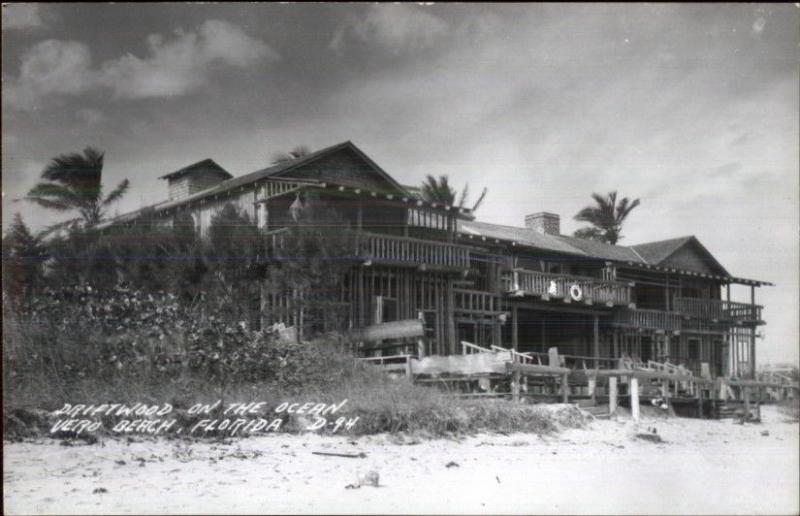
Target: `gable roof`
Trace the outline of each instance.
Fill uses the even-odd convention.
[[[691,247],[718,272],[726,276],[731,276],[728,272],[710,252],[699,241],[694,235],[677,238],[640,244],[632,247],[638,253],[651,265],[663,265],[667,263],[671,257],[684,248]]]
[[[638,244],[631,247],[645,260],[651,264],[658,264],[662,262],[680,248],[691,240],[694,236],[686,236],[675,238]]]
[[[178,170],[159,177],[159,179],[165,179],[172,180],[177,179],[182,176],[199,170],[214,172],[228,180],[233,177],[230,173],[210,158],[207,158]]]
[[[344,142],[331,146],[322,149],[296,159],[277,164],[233,179],[230,187],[232,188],[260,180],[267,177],[271,177],[282,176],[304,165],[314,162],[320,158],[341,150],[348,150],[352,152],[365,162],[398,194],[408,195],[408,192],[393,178],[349,140]]]

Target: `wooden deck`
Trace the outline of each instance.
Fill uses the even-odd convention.
[[[631,287],[630,283],[603,280],[598,278],[540,272],[523,269],[515,269],[509,272],[504,273],[501,280],[504,291],[515,295],[530,296],[537,296],[543,299],[555,298],[590,304],[599,304],[609,306],[628,306],[631,301]],[[576,300],[571,295],[569,290],[575,286],[579,287],[580,295]]]
[[[678,332],[682,329],[682,315],[678,313],[658,310],[640,309],[627,309],[616,312],[612,321],[613,325],[627,327]]]
[[[726,301],[717,299],[704,299],[680,297],[676,297],[674,301],[674,310],[690,317],[697,318],[720,321],[730,321],[746,323],[756,323],[762,321],[762,311],[763,307],[759,305]]]
[[[470,263],[470,248],[459,244],[414,238],[357,231],[350,232],[354,245],[353,254],[349,257],[358,260],[368,263],[419,268],[427,268],[433,270],[442,270],[463,271],[469,269]],[[269,232],[267,236],[274,255],[280,255],[285,248],[285,242],[289,234],[287,229],[280,229]]]

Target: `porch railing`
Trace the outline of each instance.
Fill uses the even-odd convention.
[[[549,296],[559,298],[569,298],[571,286],[576,285],[580,288],[582,298],[595,303],[610,303],[616,305],[629,305],[631,297],[631,287],[629,283],[603,280],[598,278],[548,273],[523,269],[515,269],[504,274],[501,278],[503,289],[507,292],[520,292],[527,295]]]
[[[418,265],[428,265],[436,267],[460,269],[465,270],[469,268],[470,258],[469,248],[457,244],[389,235],[382,235],[371,233],[357,233],[357,249],[359,257],[380,261]]]
[[[438,268],[465,270],[469,268],[470,260],[470,248],[452,243],[427,240],[398,236],[353,231],[350,234],[355,246],[354,255],[357,259],[371,260],[377,263],[386,263],[417,266],[423,265]],[[266,234],[272,248],[279,251],[285,248],[285,241],[289,234],[288,229],[279,229]]]
[[[627,309],[615,312],[613,322],[617,325],[640,328],[670,331],[681,331],[682,317],[680,313],[645,309]]]
[[[702,299],[696,298],[676,297],[674,300],[674,310],[683,314],[694,318],[724,320],[739,321],[752,321],[756,322],[761,320],[761,316],[762,306],[715,299]]]

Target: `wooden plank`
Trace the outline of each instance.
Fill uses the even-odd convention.
[[[564,375],[568,374],[572,371],[567,368],[529,364],[525,364],[517,362],[511,362],[507,364],[508,372],[518,371],[526,375]]]
[[[389,339],[415,338],[424,336],[423,322],[418,319],[406,319],[408,320],[390,322],[377,324],[354,330],[351,333],[351,338],[355,340],[370,341]]]
[[[484,373],[507,374],[507,365],[511,360],[510,353],[478,353],[467,355],[431,356],[420,359],[411,359],[414,375],[436,375],[445,374],[464,375]]]

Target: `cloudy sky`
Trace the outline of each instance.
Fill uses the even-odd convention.
[[[798,353],[798,89],[798,5],[766,5],[415,5],[327,4],[141,5],[3,5],[2,102],[3,227],[17,210],[36,228],[58,218],[17,201],[35,182],[49,157],[93,145],[106,151],[106,188],[128,177],[133,187],[118,209],[121,213],[166,198],[166,187],[156,177],[209,156],[237,176],[265,166],[274,153],[303,143],[314,149],[351,139],[402,183],[417,184],[428,174],[448,174],[456,184],[469,183],[474,191],[490,187],[479,218],[491,222],[521,226],[525,213],[544,210],[560,213],[564,233],[578,228],[572,217],[587,201],[591,192],[617,191],[643,200],[626,225],[624,244],[695,234],[734,275],[776,282],[758,292],[768,322],[759,351],[760,361],[796,360]],[[733,292],[745,300],[749,291]]]

